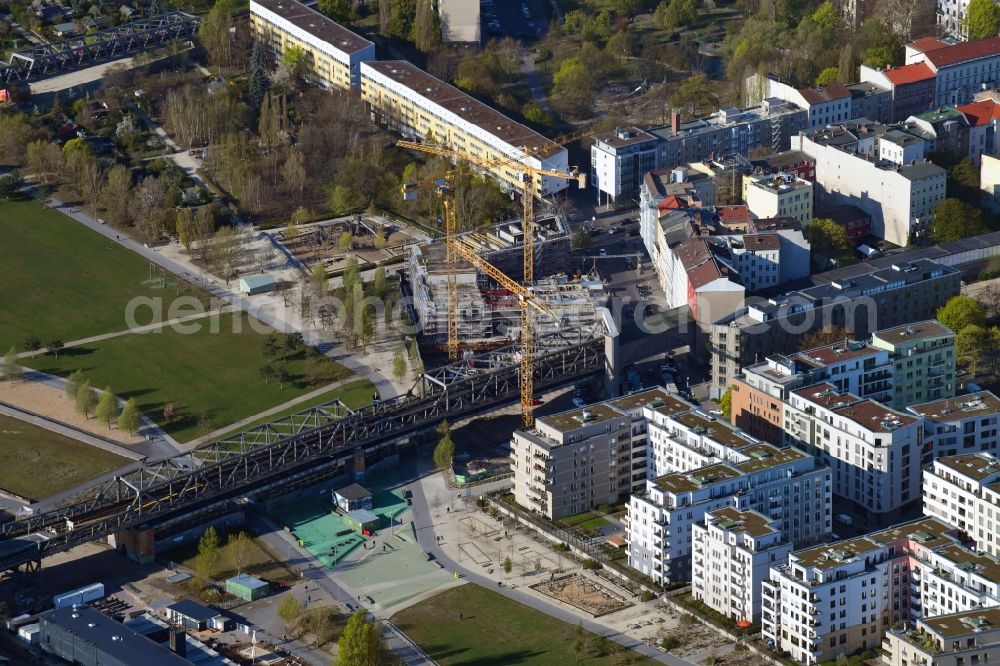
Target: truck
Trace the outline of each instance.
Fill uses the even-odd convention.
[[[849,526],[853,524],[853,520],[851,516],[847,514],[839,514],[835,516],[835,520],[840,523]]]

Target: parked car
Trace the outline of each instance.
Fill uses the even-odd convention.
[[[853,524],[853,520],[850,515],[846,514],[839,514],[835,516],[835,520],[840,523],[849,526]]]

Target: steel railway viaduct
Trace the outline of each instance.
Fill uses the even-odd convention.
[[[504,348],[422,374],[407,394],[352,411],[338,401],[306,410],[164,460],[140,463],[109,480],[88,487],[56,508],[0,525],[0,572],[20,569],[37,570],[44,556],[112,535],[118,547],[139,558],[151,556],[155,531],[197,524],[198,518],[252,498],[281,494],[351,470],[362,471],[365,466],[404,450],[408,436],[435,427],[440,421],[473,415],[519,400],[517,348]],[[552,388],[606,370],[605,338],[597,338],[536,356],[535,385],[539,389]]]

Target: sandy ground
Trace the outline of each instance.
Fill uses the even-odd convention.
[[[0,383],[0,401],[58,421],[88,433],[126,445],[144,442],[142,435],[131,436],[113,426],[110,430],[95,418],[86,418],[75,412],[75,405],[68,399],[62,390],[36,382],[23,381],[12,384],[7,382]]]

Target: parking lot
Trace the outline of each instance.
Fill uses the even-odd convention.
[[[548,27],[548,14],[545,10],[545,4],[536,0],[524,0],[520,3],[516,0],[481,0],[481,14],[484,31],[488,38],[498,39],[504,36],[509,36],[525,41],[537,39],[546,34]]]

